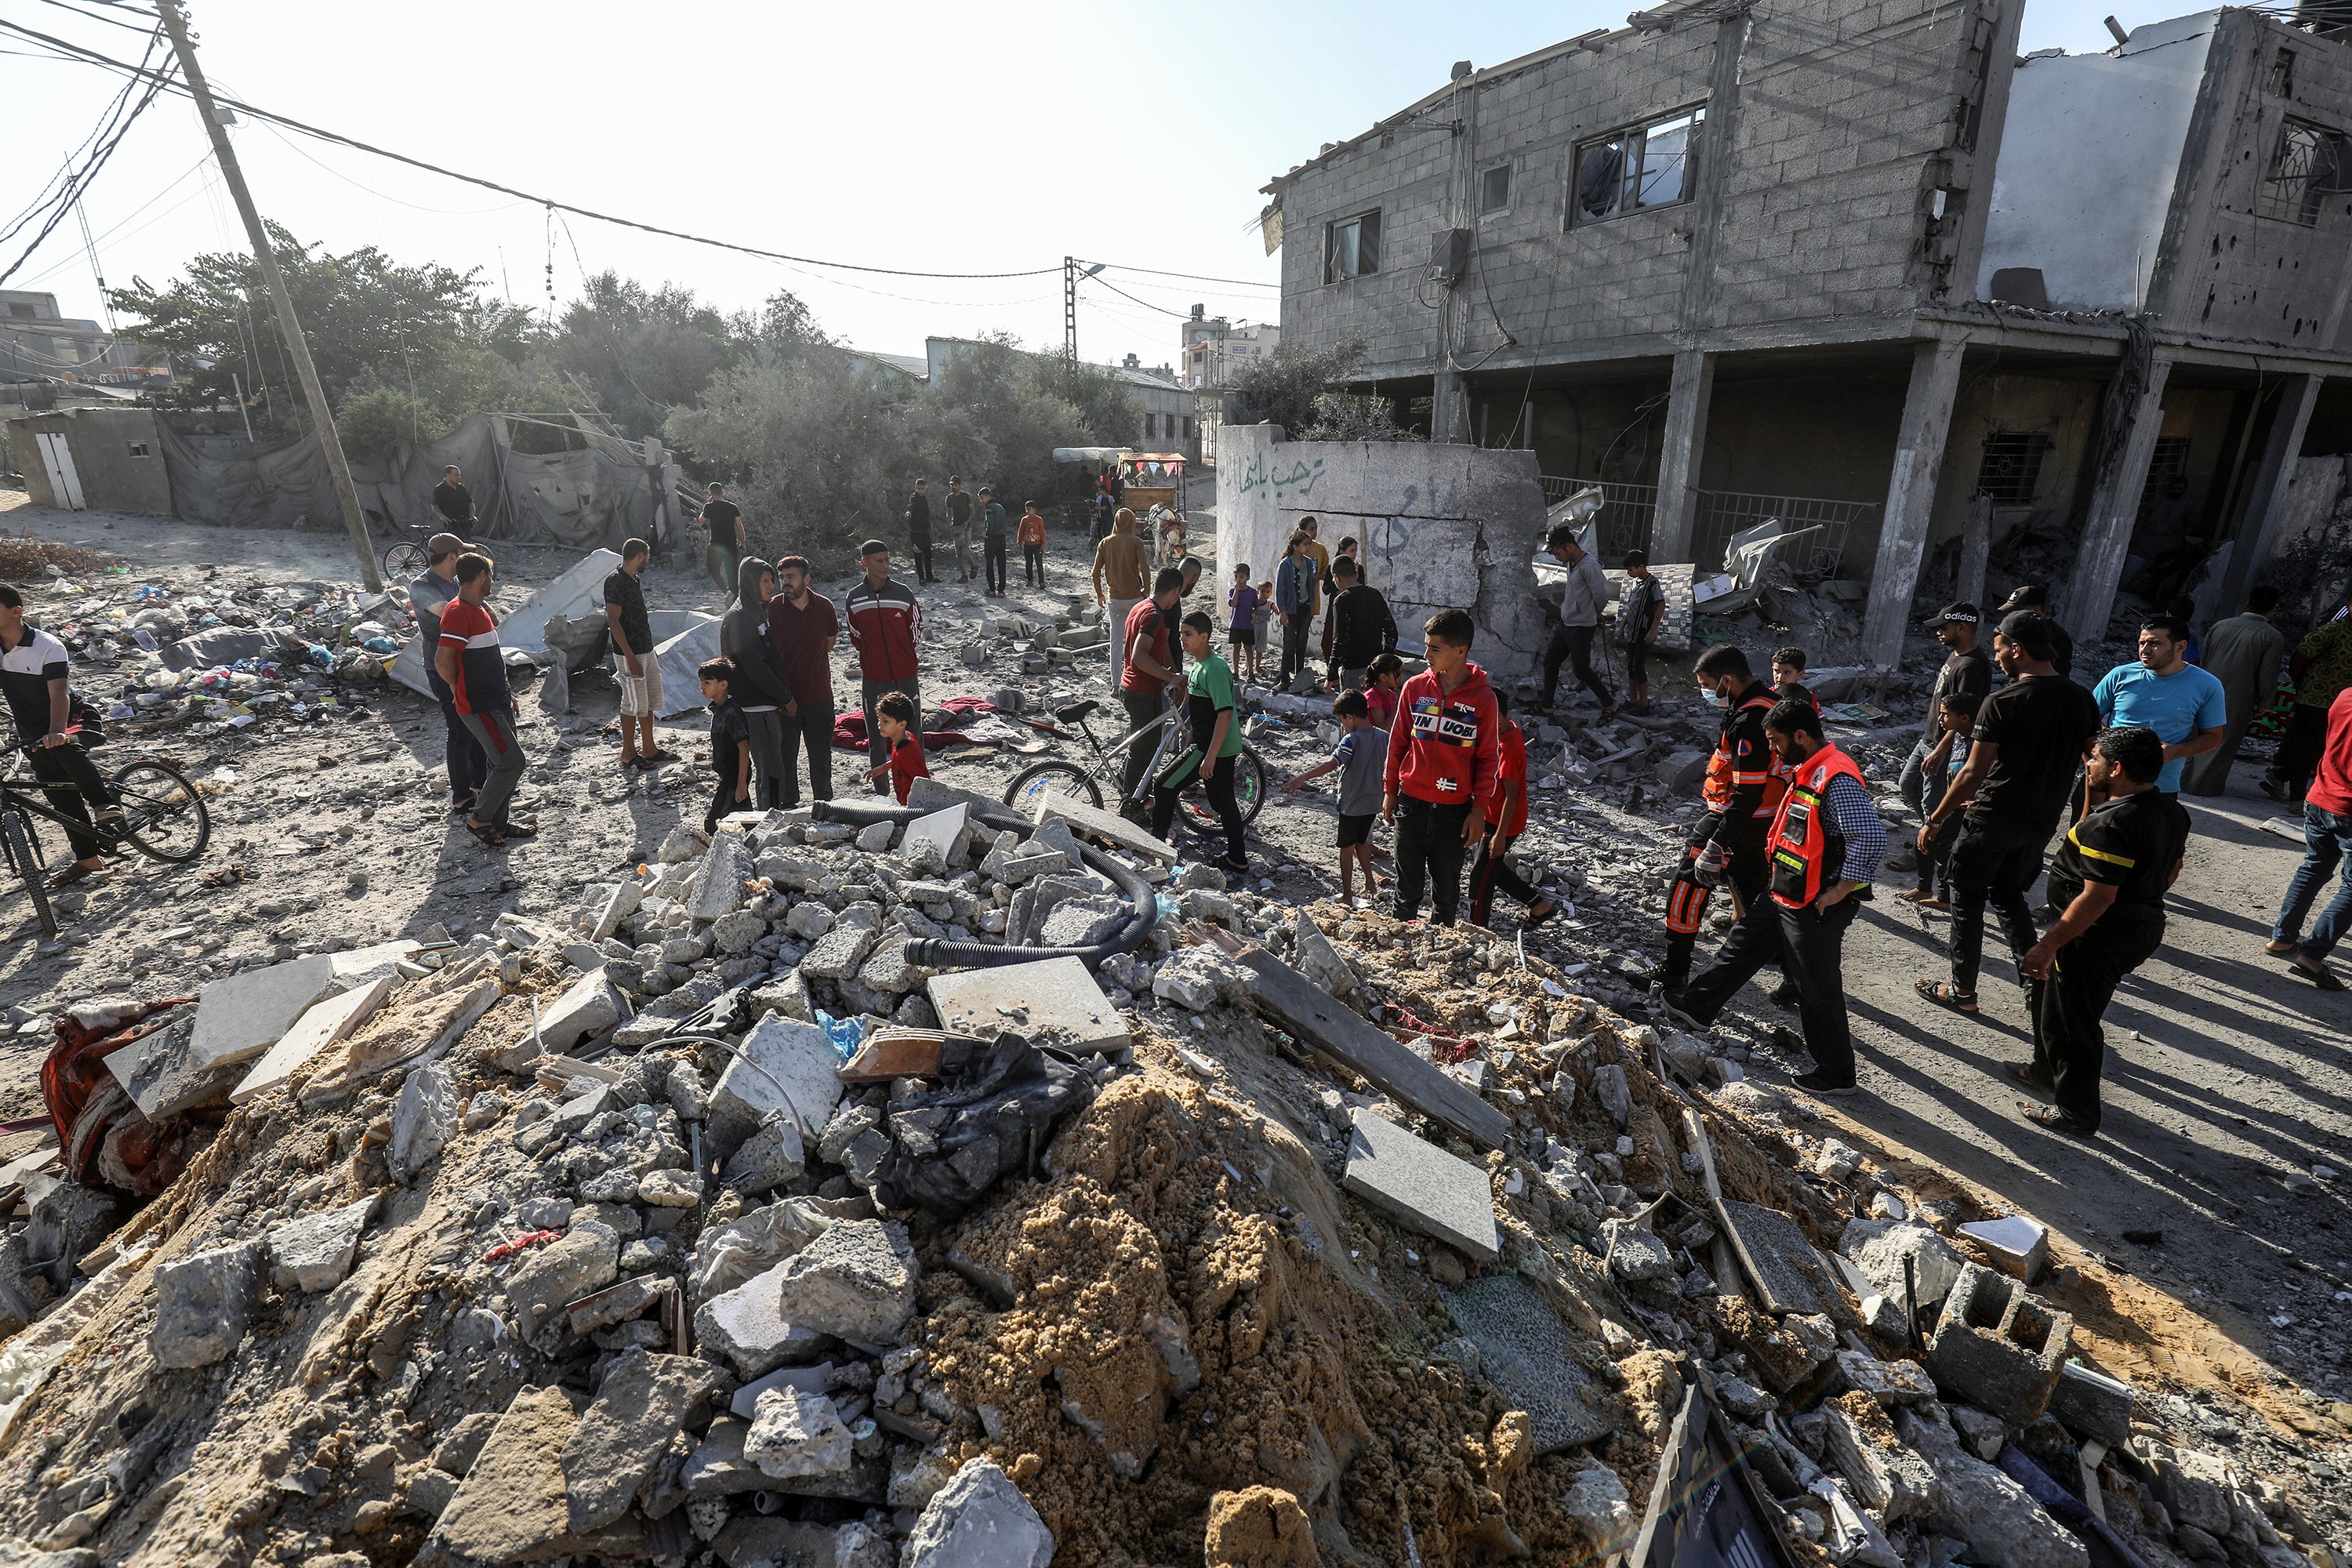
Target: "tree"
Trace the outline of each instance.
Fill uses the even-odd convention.
[[[1244,367],[1235,378],[1228,424],[1272,423],[1282,426],[1290,440],[1418,441],[1425,437],[1398,425],[1387,398],[1349,390],[1368,352],[1360,340],[1348,339],[1322,351],[1286,342]]]
[[[654,289],[609,271],[587,280],[585,296],[564,310],[552,348],[552,366],[590,391],[599,407],[630,436],[639,437],[659,431],[672,409],[691,404],[717,376],[772,333],[779,346],[801,338],[820,342],[803,305],[788,293],[772,297],[761,317],[730,316],[697,300],[692,290],[667,283]],[[563,398],[562,407],[577,405],[577,394]]]
[[[970,489],[987,482],[1013,509],[1031,498],[1044,502],[1054,494],[1058,478],[1051,455],[1055,447],[1128,446],[1140,437],[1140,405],[1120,382],[1099,368],[1024,350],[1011,335],[997,333],[959,345],[929,391],[930,397],[967,415],[986,447],[985,457],[961,468]]]

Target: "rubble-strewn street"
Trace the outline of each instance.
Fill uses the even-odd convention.
[[[1864,1093],[1830,1105],[1785,1086],[1794,1019],[1751,989],[1713,1030],[1684,1030],[1647,990],[1661,899],[1714,717],[1663,660],[1654,718],[1529,720],[1535,808],[1520,861],[1572,907],[1537,931],[1440,930],[1335,902],[1328,786],[1265,806],[1244,882],[1078,810],[1013,823],[993,804],[1018,766],[1084,749],[1018,721],[1105,690],[1076,541],[1053,542],[1050,591],[927,587],[923,700],[988,699],[903,812],[851,786],[864,752],[836,752],[834,806],[738,816],[706,839],[698,717],[662,726],[683,762],[651,776],[618,771],[612,681],[576,676],[567,713],[519,689],[534,839],[492,855],[446,815],[438,712],[335,650],[412,635],[401,606],[356,604],[341,536],[245,534],[15,506],[6,529],[107,553],[26,588],[93,700],[129,708],[100,760],[152,745],[206,788],[214,845],[184,868],[115,863],[43,942],[9,888],[0,992],[15,1026],[1,1086],[25,1210],[0,1245],[0,1563],[478,1563],[553,1561],[882,1567],[1580,1563],[1631,1550],[1643,1520],[1730,1458],[1789,1564],[2336,1568],[2352,1538],[2344,1008],[2263,961],[2263,920],[2294,855],[2252,792],[2202,804],[2167,945],[2111,1013],[2110,1135],[2084,1147],[2018,1122],[1997,1079],[2024,1051],[2004,960],[1979,1023],[1928,1012],[1909,982],[1941,961],[1942,919],[1880,899],[1848,948]],[[328,663],[231,672],[217,702],[152,679],[164,648],[209,626],[297,631]],[[97,1127],[79,1184],[46,1170],[41,1064],[63,1043]],[[1247,731],[1276,784],[1329,752],[1316,701],[1252,695]],[[1891,780],[1912,732],[1840,721],[1896,823]],[[712,608],[696,562],[648,570],[654,608]],[[574,558],[501,551],[499,604],[513,604]],[[1040,948],[1015,969],[971,962],[1005,942]],[[1721,1460],[1677,1457],[1717,1423]]]

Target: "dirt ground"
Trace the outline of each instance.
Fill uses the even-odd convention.
[[[2300,846],[2260,828],[2281,815],[2242,766],[2228,797],[2189,803],[2197,826],[2163,952],[2124,985],[2110,1014],[2107,1135],[2088,1146],[2021,1121],[2003,1069],[2030,1050],[2023,1008],[2005,956],[1988,960],[1984,1018],[1961,1021],[1918,1000],[1912,979],[1942,973],[1946,919],[1895,901],[1895,875],[1854,928],[1846,967],[1865,1093],[1825,1107],[1827,1125],[1920,1184],[1937,1175],[2051,1226],[2064,1268],[2049,1286],[2113,1367],[2183,1403],[2172,1415],[2266,1465],[2290,1458],[2329,1490],[2352,1414],[2352,1224],[2340,1175],[2352,1153],[2352,1001],[2288,978],[2261,945]],[[195,988],[210,967],[267,952],[485,926],[499,910],[555,908],[572,888],[646,858],[679,816],[698,816],[709,786],[698,764],[667,784],[614,767],[613,684],[593,676],[574,680],[575,711],[551,722],[522,686],[523,736],[541,837],[491,856],[444,815],[440,718],[423,700],[389,684],[362,689],[363,713],[298,725],[274,720],[207,738],[163,731],[156,748],[215,790],[215,839],[205,860],[183,869],[116,868],[59,944],[38,942],[22,896],[0,889],[0,1008],[37,1006],[155,977]],[[1526,934],[1527,947],[1572,973],[1656,952],[1657,871],[1671,861],[1680,831],[1655,805],[1633,813],[1580,793],[1538,796],[1527,868],[1586,877],[1581,915]],[[29,507],[20,493],[0,491],[0,528],[120,554],[136,575],[184,593],[215,581],[349,581],[352,557],[341,535],[252,533]],[[1018,655],[984,618],[1009,610],[1048,623],[1087,603],[1083,540],[1055,539],[1045,587],[985,602],[943,562],[945,583],[929,590],[925,701],[1021,682],[1037,707],[1108,692],[1092,670],[1020,681]],[[1299,903],[1333,893],[1328,793],[1269,804],[1255,826],[1253,886]],[[46,1031],[16,1037],[0,1063],[0,1114],[35,1113]],[[1756,1076],[1781,1079],[1769,1043],[1796,1021],[1751,987],[1723,1021],[1757,1039]],[[695,552],[648,571],[654,607],[714,607]],[[1276,778],[1324,754],[1312,729],[1266,718],[1252,730]],[[572,553],[508,545],[499,551],[506,603],[571,563]],[[1029,755],[933,762],[946,782],[993,793]],[[693,715],[662,728],[664,745],[693,758],[703,727]],[[1653,678],[1662,695],[1687,690],[1686,667],[1667,662]],[[199,879],[234,863],[249,879],[209,889]],[[856,759],[836,752],[835,781],[848,794]],[[976,668],[953,655],[976,640],[989,657]],[[1675,710],[1712,729],[1695,700]]]

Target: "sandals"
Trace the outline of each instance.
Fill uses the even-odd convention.
[[[507,836],[504,830],[495,826],[478,823],[468,819],[464,825],[467,831],[487,847],[496,849],[504,847],[507,842]]]
[[[2046,1096],[2054,1094],[2054,1084],[2033,1075],[2030,1063],[2011,1063],[2007,1066],[2006,1072],[2012,1080],[2039,1094]]]
[[[1521,923],[1521,930],[1530,930],[1538,928],[1559,913],[1559,905],[1549,897],[1542,897],[1524,912]]]
[[[2286,967],[2290,975],[2305,981],[2323,992],[2344,992],[2347,987],[2323,964],[2316,968],[2307,967],[2299,963],[2290,962]]]
[[[477,796],[469,795],[452,802],[447,810],[447,815],[454,817],[468,817],[477,802]]]
[[[1922,1000],[1943,1008],[1974,1017],[1979,1012],[1975,993],[1962,991],[1948,982],[1917,979],[1914,981],[1915,991]]]
[[[2296,952],[2300,948],[2300,942],[2295,941],[2272,941],[2265,943],[2264,951],[2271,955],[2284,957]]]
[[[658,767],[682,760],[678,754],[658,750],[635,759],[631,765],[645,768]]]
[[[2056,1107],[2026,1101],[2017,1101],[2017,1109],[2024,1120],[2047,1131],[2063,1134],[2084,1142],[2091,1142],[2098,1136],[2095,1131],[2081,1128]]]
[[[1948,902],[1935,896],[1931,891],[1913,888],[1895,894],[1898,900],[1924,909],[1941,910],[1948,910],[1951,908]]]
[[[527,838],[535,837],[540,830],[532,824],[510,821],[502,825],[499,829],[507,838]]]
[[[71,863],[50,877],[46,883],[47,890],[55,891],[73,885],[94,874],[93,868],[76,863]]]

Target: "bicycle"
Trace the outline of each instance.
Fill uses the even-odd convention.
[[[201,856],[210,837],[209,812],[194,785],[175,769],[147,757],[135,760],[117,771],[110,781],[123,813],[121,818],[85,825],[35,797],[42,786],[14,773],[16,757],[29,748],[9,747],[0,774],[0,855],[8,871],[24,882],[43,934],[54,938],[60,931],[47,896],[35,818],[45,818],[67,830],[98,840],[103,848],[121,852],[126,846],[159,864],[184,864]]]
[[[1055,758],[1033,764],[1016,775],[1003,795],[1006,805],[1030,817],[1050,788],[1099,808],[1104,805],[1103,779],[1108,776],[1116,791],[1127,752],[1154,736],[1150,764],[1143,772],[1133,798],[1120,803],[1150,806],[1154,782],[1182,756],[1190,743],[1182,730],[1182,709],[1171,708],[1150,722],[1106,744],[1087,721],[1102,704],[1097,700],[1087,700],[1053,710],[1057,723],[1075,724],[1092,746],[1097,759],[1091,767]],[[1236,758],[1235,796],[1244,825],[1255,821],[1269,792],[1265,763],[1246,742]],[[1181,795],[1181,815],[1190,827],[1204,836],[1222,832],[1222,825],[1197,777]]]

